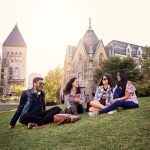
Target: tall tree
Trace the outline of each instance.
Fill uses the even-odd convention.
[[[25,89],[25,87],[21,86],[16,86],[16,87],[12,89],[12,91],[16,96],[20,96],[21,94]]]
[[[146,50],[146,53],[143,54],[146,59],[150,59],[150,46],[145,46]]]
[[[100,68],[96,70],[94,78],[95,83],[99,81],[99,79],[102,74],[109,73],[115,81],[116,79],[116,75],[118,71],[118,70],[122,69],[126,71],[130,80],[135,81],[136,81],[141,78],[141,74],[139,70],[136,68],[136,64],[133,58],[127,57],[122,59],[118,57],[111,57],[107,60],[105,60],[101,63],[101,67]]]
[[[144,60],[143,64],[142,65],[142,73],[144,77],[145,82],[146,81],[149,81],[150,83],[150,59],[148,60]]]
[[[58,93],[59,88],[60,90],[61,84],[62,75],[63,71],[62,68],[58,67],[57,67],[54,69],[49,71],[44,80],[45,80],[44,91],[45,89],[46,95],[46,100],[48,101],[52,101],[56,102],[58,99],[58,95],[57,97]]]

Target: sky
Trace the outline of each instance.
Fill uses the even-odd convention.
[[[89,25],[89,18],[91,18],[91,23],[92,27],[96,34],[98,38],[103,40],[105,46],[107,44],[112,40],[117,40],[143,46],[150,45],[150,10],[149,8],[150,4],[150,0],[0,0],[0,53],[2,50],[2,45],[8,35],[17,23],[23,37],[27,45],[27,75],[34,73],[39,73],[44,76],[48,73],[49,70],[53,69],[58,66],[63,67],[66,49],[68,45],[77,46],[80,40],[84,35]]]

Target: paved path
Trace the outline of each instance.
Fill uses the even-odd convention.
[[[0,112],[10,110],[17,108],[18,104],[19,103],[0,103]]]

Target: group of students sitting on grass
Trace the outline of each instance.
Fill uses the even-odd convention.
[[[67,84],[64,90],[64,92],[65,96],[64,96],[66,107],[64,111],[60,108],[61,107],[56,106],[48,110],[45,109],[45,94],[43,90],[43,78],[37,77],[33,79],[33,88],[25,91],[22,94],[20,101],[20,103],[16,112],[10,122],[9,128],[13,128],[15,125],[18,119],[19,118],[20,123],[25,124],[27,125],[29,129],[34,128],[42,127],[42,126],[51,122],[53,122],[54,116],[55,115],[64,113],[77,115],[83,113],[84,111],[85,97],[79,86],[79,83],[77,78],[72,78]],[[125,71],[121,70],[117,72],[117,81],[118,81],[115,87],[113,85],[113,81],[110,75],[107,74],[103,75],[101,79],[98,87],[96,90],[94,99],[90,102],[90,106],[88,110],[89,112],[89,116],[94,116],[105,113],[112,114],[117,111],[118,107],[122,107],[124,109],[138,108],[139,107],[138,102],[138,100],[135,92],[136,90],[132,82],[128,80],[128,77]]]

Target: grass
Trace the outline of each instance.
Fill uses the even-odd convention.
[[[46,128],[40,129],[36,129],[28,130],[27,127],[17,123],[15,129],[8,129],[8,125],[11,118],[14,112],[10,112],[0,113],[0,150],[22,150],[26,149],[31,150],[29,149],[40,150],[74,150],[113,150],[150,150],[150,97],[139,98],[140,108],[136,109],[124,110],[119,110],[119,112],[112,115],[100,115],[93,118],[88,116],[87,113],[81,115],[81,120],[73,124],[66,124],[59,126],[53,125],[55,124],[51,124]]]

